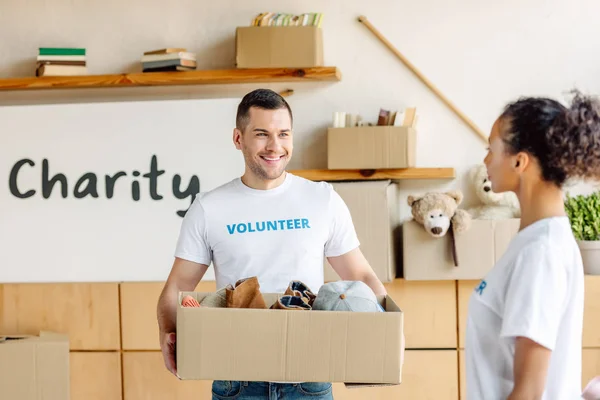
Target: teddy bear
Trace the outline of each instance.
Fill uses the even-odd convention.
[[[413,217],[416,222],[424,226],[424,228],[432,237],[437,238],[444,237],[449,231],[452,241],[452,250],[455,266],[458,266],[458,262],[455,243],[455,234],[464,232],[469,229],[471,222],[471,217],[469,213],[464,210],[458,208],[463,199],[462,191],[455,190],[444,193],[438,192],[430,192],[420,197],[409,195],[407,199],[408,204],[411,208],[411,212]]]
[[[497,219],[520,218],[520,206],[516,194],[512,192],[497,193],[492,191],[491,181],[489,179],[485,165],[481,164],[474,166],[469,172],[469,180],[478,198],[484,204],[466,209],[473,219]]]

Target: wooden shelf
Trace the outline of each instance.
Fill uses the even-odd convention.
[[[277,68],[255,69],[203,70],[167,72],[133,73],[102,75],[44,77],[35,77],[0,79],[0,91],[89,88],[152,86],[197,85],[218,84],[231,84],[265,82],[331,81],[341,81],[341,71],[336,67],[316,67],[314,68]]]
[[[291,170],[290,173],[314,181],[339,181],[372,180],[383,180],[387,179],[396,180],[419,179],[451,179],[455,178],[455,172],[454,168],[407,168],[405,169],[391,169],[369,170],[319,170],[315,169],[309,170]]]

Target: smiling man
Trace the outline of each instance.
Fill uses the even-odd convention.
[[[158,317],[161,347],[167,368],[176,375],[176,365],[174,359],[177,291],[193,291],[212,263],[215,274],[217,288],[233,285],[240,279],[257,276],[261,291],[267,293],[284,293],[291,280],[300,280],[316,294],[324,282],[323,260],[325,256],[341,279],[363,281],[378,295],[386,295],[385,289],[362,254],[349,210],[344,202],[327,182],[313,182],[286,172],[286,168],[293,154],[293,116],[288,104],[280,95],[270,90],[260,89],[247,94],[239,104],[233,138],[234,146],[242,152],[245,162],[245,171],[243,175],[209,192],[198,195],[183,220],[172,269],[158,302]],[[239,400],[249,398],[332,399],[331,383],[287,383],[215,381],[213,385],[214,398],[227,398],[232,395]]]

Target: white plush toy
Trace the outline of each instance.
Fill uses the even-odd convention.
[[[469,179],[478,198],[483,204],[479,206],[473,207],[467,210],[473,219],[495,219],[520,218],[520,208],[518,200],[515,194],[511,192],[496,193],[492,191],[491,182],[488,178],[487,171],[485,165],[481,164],[472,168],[469,173]]]

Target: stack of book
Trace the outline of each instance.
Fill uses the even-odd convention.
[[[88,74],[86,62],[86,48],[58,48],[44,47],[39,49],[39,53],[37,57],[36,68],[36,76],[69,76],[86,75]]]
[[[269,12],[265,12],[258,15],[254,18],[251,24],[253,26],[314,26],[321,27],[323,18],[323,13],[307,13],[299,15],[286,14]]]
[[[189,52],[184,48],[165,48],[167,49],[162,49],[145,52],[141,60],[143,72],[155,72],[178,71],[184,71],[195,70],[197,66],[195,54]]]

